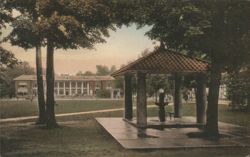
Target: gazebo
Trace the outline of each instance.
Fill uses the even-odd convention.
[[[124,119],[127,121],[131,121],[133,118],[132,90],[132,76],[136,74],[137,80],[137,86],[136,119],[136,123],[137,127],[142,128],[147,127],[147,105],[146,82],[146,75],[162,74],[166,74],[171,75],[174,79],[174,117],[179,118],[183,115],[181,114],[182,104],[181,83],[184,75],[192,75],[196,77],[197,83],[197,89],[198,96],[196,99],[196,122],[200,124],[205,124],[206,112],[206,75],[209,65],[209,63],[203,60],[185,55],[180,53],[173,52],[166,50],[158,50],[144,56],[114,72],[112,75],[114,77],[120,76],[124,76],[125,84],[125,88]]]

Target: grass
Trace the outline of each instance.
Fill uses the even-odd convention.
[[[249,148],[232,148],[224,149],[220,148],[214,149],[213,148],[176,150],[147,150],[137,151],[125,150],[93,119],[96,117],[101,117],[122,116],[122,111],[115,111],[117,112],[112,112],[93,114],[64,117],[56,118],[61,127],[57,129],[47,129],[43,127],[35,126],[33,122],[29,120],[17,122],[0,123],[0,139],[1,143],[0,152],[2,157],[69,157],[77,157],[81,156],[88,157],[121,157],[132,156],[136,157],[149,156],[160,157],[164,156],[175,157],[183,156],[188,157],[197,157],[201,156],[206,157],[245,157],[250,154]],[[57,112],[65,112],[66,110],[70,110],[70,112],[75,112],[78,108],[82,111],[117,107],[119,108],[123,106],[121,101],[75,101],[61,101],[57,108]],[[249,113],[229,111],[226,105],[220,105],[219,108],[221,121],[229,122],[240,125],[250,127],[249,123],[250,115]],[[29,109],[30,106],[35,104],[24,103],[26,106],[20,106],[23,104],[16,104],[10,103],[15,107],[16,114],[12,114],[12,116],[22,115],[21,112],[28,110],[28,112],[24,113],[28,115],[34,112],[37,108]],[[195,104],[184,104],[183,109],[184,115],[190,116],[195,114]],[[156,116],[158,111],[157,108],[151,108],[147,110],[149,116]],[[167,109],[171,110],[173,106],[168,106]],[[6,108],[11,112],[10,105]],[[18,113],[18,108],[23,108]],[[2,112],[2,103],[1,105],[1,114]],[[6,115],[10,116],[11,114],[6,114]]]
[[[79,112],[99,110],[108,109],[119,108],[123,108],[123,100],[58,100],[55,109],[56,113],[68,113]],[[10,118],[26,116],[32,116],[37,115],[37,102],[23,101],[0,101],[0,118]],[[227,122],[247,127],[250,126],[250,116],[249,112],[230,111],[227,105],[219,105],[219,121]],[[188,116],[196,116],[195,109],[195,104],[183,104],[183,115]],[[158,116],[158,108],[149,108],[148,111],[148,116]],[[173,106],[167,106],[166,111],[173,111]],[[153,105],[153,102],[149,102],[148,105]],[[120,114],[116,116],[123,116]]]
[[[58,115],[58,113],[63,113],[80,112],[97,110],[101,109],[105,109],[120,108],[124,105],[121,104],[123,104],[121,100],[71,100],[60,100],[56,101],[55,111]],[[37,115],[37,103],[36,101],[30,102],[32,101],[0,101],[0,118],[10,118],[26,116],[32,116]]]

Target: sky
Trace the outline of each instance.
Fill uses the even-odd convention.
[[[115,31],[110,31],[110,37],[106,39],[106,43],[101,44],[97,44],[93,50],[84,49],[70,50],[63,50],[59,49],[55,50],[54,60],[55,64],[55,73],[60,74],[71,74],[73,75],[80,71],[84,72],[89,71],[96,72],[96,65],[105,65],[109,67],[115,65],[118,69],[123,64],[125,64],[130,61],[137,59],[139,55],[143,50],[148,49],[153,50],[154,45],[155,47],[154,41],[150,40],[146,35],[145,37],[145,32],[151,28],[149,27],[144,27],[141,29],[136,29],[136,25],[132,25],[129,27],[123,26],[122,28]],[[29,62],[32,67],[35,67],[35,49],[30,49],[26,51],[22,48],[15,46],[11,46],[8,42],[1,45],[8,50],[12,51],[19,60]],[[46,64],[46,50],[44,47],[42,50],[43,68]],[[3,36],[9,33],[10,29],[5,29],[3,35]]]

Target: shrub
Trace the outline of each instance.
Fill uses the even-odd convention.
[[[97,90],[96,92],[96,96],[99,98],[110,98],[111,96],[111,94],[109,90],[103,89],[101,90]]]

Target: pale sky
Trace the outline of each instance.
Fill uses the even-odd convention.
[[[71,50],[70,49],[66,51],[59,49],[55,51],[54,59],[55,63],[55,73],[60,74],[75,74],[79,71],[85,71],[89,70],[95,72],[96,70],[96,65],[106,65],[110,68],[114,64],[118,69],[122,64],[126,64],[128,61],[135,60],[142,51],[148,48],[152,50],[155,45],[153,43],[148,37],[144,35],[149,28],[150,27],[145,27],[142,29],[137,30],[135,25],[128,27],[125,26],[115,32],[110,32],[110,37],[106,39],[106,43],[96,45],[94,50],[83,49]],[[5,48],[12,51],[18,59],[29,62],[31,66],[35,67],[35,49],[31,49],[26,51],[23,49],[12,45],[8,44],[2,44]],[[43,63],[43,68],[46,62],[45,57],[45,50],[43,47],[42,51]],[[8,32],[7,30],[4,32],[5,36]]]

